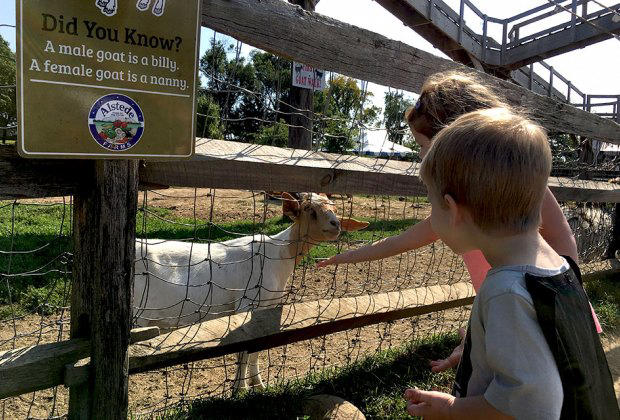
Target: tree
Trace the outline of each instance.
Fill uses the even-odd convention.
[[[0,88],[0,127],[14,126],[17,120],[16,107],[16,89],[13,87],[16,83],[16,67],[15,54],[10,50],[8,42],[0,36],[0,86],[8,86],[10,87]]]
[[[573,135],[557,133],[549,133],[549,142],[552,154],[553,167],[576,167],[580,158],[580,146],[578,138]]]
[[[407,108],[414,105],[413,100],[404,97],[404,93],[396,91],[389,91],[385,93],[384,100],[384,124],[388,134],[388,139],[394,143],[403,144],[411,140],[408,126],[404,120],[404,114]]]
[[[336,76],[330,82],[327,89],[315,93],[315,113],[321,115],[321,120],[315,124],[314,129],[319,139],[321,147],[331,153],[342,153],[355,147],[355,140],[359,134],[361,126],[371,126],[377,124],[380,108],[370,104],[373,96],[372,92],[362,92],[355,79],[342,76]]]
[[[259,144],[275,146],[280,147],[287,147],[288,141],[288,127],[286,123],[282,118],[279,121],[271,125],[266,125],[261,128],[259,132],[255,135],[254,143]]]
[[[196,136],[205,138],[220,139],[224,137],[221,130],[220,109],[213,99],[211,95],[204,93],[199,93],[197,96],[197,119],[196,123],[197,125]]]
[[[260,126],[260,119],[264,105],[262,96],[256,93],[258,84],[254,67],[251,62],[246,63],[244,57],[236,56],[229,59],[228,53],[234,51],[234,45],[230,45],[226,48],[221,41],[212,41],[211,46],[204,54],[200,61],[200,70],[207,80],[206,90],[220,110],[223,135],[237,141],[247,141],[248,134],[256,133]]]

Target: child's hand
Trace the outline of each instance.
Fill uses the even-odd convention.
[[[407,408],[407,412],[413,416],[422,416],[425,420],[442,419],[451,419],[451,408],[455,402],[455,397],[445,393],[432,391],[424,391],[417,389],[407,389],[403,397],[408,401]]]
[[[435,360],[430,362],[432,372],[436,373],[444,371],[453,367],[457,366],[462,356],[464,346],[465,330],[462,328],[459,329],[459,334],[462,338],[461,342],[446,359]]]
[[[317,268],[322,268],[331,265],[338,264],[342,264],[341,257],[342,254],[338,254],[336,255],[331,257],[327,259],[321,261],[316,264]]]

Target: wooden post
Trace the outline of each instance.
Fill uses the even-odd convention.
[[[72,289],[71,314],[71,338],[89,338],[91,345],[91,368],[88,385],[70,387],[69,419],[126,419],[128,412],[128,349],[130,338],[131,314],[131,290],[135,252],[135,234],[138,184],[137,161],[93,161],[89,167],[89,172],[83,175],[83,182],[75,195],[74,206],[74,279]]]
[[[291,110],[292,114],[290,120],[288,147],[299,149],[311,150],[312,146],[313,114],[313,89],[300,88],[292,86],[290,90],[290,97],[289,102],[292,108]],[[298,5],[306,10],[313,11],[315,6],[316,2],[312,0],[289,0],[290,3]]]

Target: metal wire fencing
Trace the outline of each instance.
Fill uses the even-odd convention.
[[[325,305],[339,304],[349,298],[381,295],[411,289],[414,297],[428,304],[456,298],[459,285],[470,281],[461,259],[439,242],[382,260],[317,269],[315,263],[338,253],[400,233],[430,215],[430,206],[424,197],[373,195],[343,196],[285,195],[280,192],[183,188],[142,192],[138,212],[133,319],[135,325],[157,325],[167,330],[242,313],[251,318],[251,312],[273,306],[296,305],[300,314],[308,302],[323,301]],[[199,101],[198,125],[201,136],[279,146],[287,145],[289,128],[301,128],[311,134],[313,150],[348,152],[362,149],[364,135],[386,127],[380,147],[392,143],[414,145],[400,116],[414,98],[405,93],[389,91],[385,104],[394,108],[382,116],[366,83],[330,73],[326,89],[314,92],[314,108],[310,110],[291,105],[288,99],[292,63],[259,51],[243,57],[239,41],[228,51],[215,34],[212,47],[202,59],[203,87]],[[466,321],[469,308],[465,306],[344,331],[269,349],[243,360],[234,354],[130,376],[130,403],[133,413],[153,415],[168,407],[197,398],[229,395],[244,382],[255,389],[262,382],[270,385],[300,378],[325,368],[344,366],[387,348],[455,330]],[[58,197],[45,199],[0,201],[0,350],[67,340],[70,310],[72,252],[72,197]],[[617,205],[568,202],[562,204],[568,221],[575,233],[583,262],[599,262],[609,257]],[[3,418],[40,418],[62,416],[67,410],[68,391],[63,386],[1,401]],[[555,170],[577,170],[561,176],[606,180],[617,171],[617,156],[610,154],[593,159],[581,157],[581,145],[566,144],[558,137]],[[322,231],[332,229],[335,214],[342,225],[347,217],[368,221],[367,229],[334,236]],[[232,338],[234,330],[212,328],[207,339],[217,342]],[[312,124],[291,124],[291,116],[304,118]],[[358,315],[371,313],[373,309],[369,306],[355,308]],[[299,211],[297,223],[283,213],[294,214],[295,205]],[[246,373],[239,369],[239,360],[248,364]],[[13,86],[1,86],[10,93]]]

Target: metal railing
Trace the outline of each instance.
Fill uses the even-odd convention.
[[[563,31],[570,32],[570,39],[574,38],[575,29],[581,25],[588,25],[599,31],[620,40],[618,35],[592,22],[605,16],[610,16],[613,22],[618,24],[620,31],[620,3],[613,6],[606,6],[595,0],[549,0],[544,4],[505,19],[494,18],[485,14],[469,0],[461,0],[458,12],[454,10],[442,0],[427,0],[426,17],[456,41],[465,49],[485,64],[496,66],[506,62],[508,54],[515,48],[537,41],[543,42],[546,37]],[[620,95],[587,95],[554,68],[543,61],[537,61],[548,73],[548,81],[534,73],[534,63],[516,70],[525,74],[520,78],[526,81],[524,86],[539,93],[544,93],[548,96],[620,123]],[[570,13],[570,20],[524,36],[520,35],[532,25],[557,16],[562,13]],[[465,15],[469,12],[474,13],[482,22],[482,34],[477,33],[466,25]],[[489,28],[492,24],[501,26],[502,39],[499,43],[489,35]],[[446,30],[445,25],[439,25],[438,14],[456,26],[456,32]],[[495,65],[488,59],[490,54],[499,54],[499,60]],[[556,80],[563,82],[566,86],[566,93],[560,92]],[[593,3],[600,8],[588,14],[589,3]],[[593,99],[610,99],[604,102],[593,101]],[[418,2],[413,2],[414,7],[418,8]],[[465,36],[468,42],[465,46]],[[577,10],[581,7],[580,14]]]

